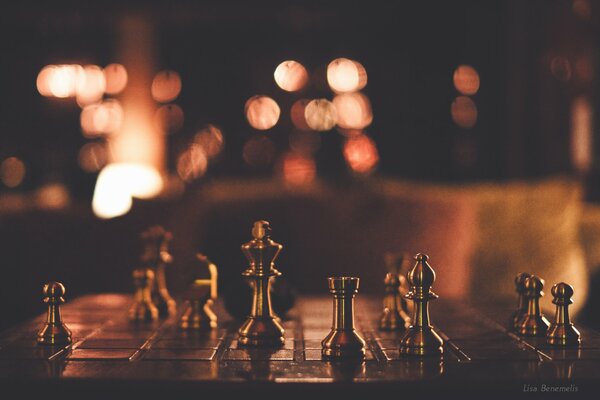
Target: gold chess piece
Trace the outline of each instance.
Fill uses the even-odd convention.
[[[581,342],[579,331],[574,326],[570,319],[568,307],[573,303],[572,298],[574,293],[572,285],[562,282],[553,286],[551,290],[553,297],[553,302],[556,306],[555,320],[551,324],[547,332],[547,343],[554,346],[575,347],[579,346]]]
[[[544,280],[534,275],[532,275],[525,280],[525,288],[524,295],[527,302],[527,310],[518,323],[517,333],[523,336],[545,336],[549,326],[549,322],[542,313],[539,303],[539,300],[544,294],[542,290],[544,285]]]
[[[356,359],[363,359],[365,355],[365,348],[366,344],[363,338],[355,331],[354,322],[354,299],[359,287],[359,278],[355,277],[330,277],[328,280],[329,290],[333,297],[333,317],[332,330],[322,341],[322,357],[326,359],[337,359],[341,358]]]
[[[515,278],[515,288],[518,295],[518,305],[516,309],[511,316],[509,325],[511,330],[517,331],[519,328],[519,322],[527,312],[528,307],[528,303],[525,294],[525,282],[531,275],[531,274],[524,272],[518,274]]]
[[[184,313],[181,318],[180,325],[181,329],[200,330],[207,328],[216,328],[218,317],[211,308],[217,298],[217,283],[218,273],[217,266],[204,255],[199,252],[196,256],[199,261],[206,264],[208,268],[210,277],[209,279],[195,279],[186,296],[190,304]]]
[[[152,300],[151,292],[154,281],[154,272],[148,268],[140,268],[133,271],[132,275],[135,288],[134,302],[129,310],[129,318],[133,321],[152,321],[157,319],[159,315],[159,312]]]
[[[141,237],[144,247],[140,260],[143,267],[150,268],[154,271],[154,279],[151,290],[152,296],[152,300],[158,309],[160,317],[165,317],[176,314],[176,302],[171,296],[167,286],[165,270],[167,265],[172,263],[173,258],[169,251],[169,244],[172,239],[172,234],[160,226],[153,226],[142,233]]]
[[[271,277],[281,276],[274,263],[282,248],[281,244],[274,242],[271,238],[271,228],[268,221],[256,221],[252,230],[253,239],[240,247],[251,265],[241,274],[252,281],[253,297],[251,312],[239,330],[239,341],[240,345],[257,347],[264,346],[279,346],[284,344],[284,330],[279,321],[273,313],[270,294]]]
[[[436,278],[435,272],[428,263],[429,256],[420,253],[415,256],[416,263],[409,272],[407,277],[412,290],[405,296],[414,302],[414,311],[412,323],[400,341],[400,353],[406,355],[422,356],[437,355],[442,355],[443,351],[443,340],[432,328],[429,317],[428,304],[430,300],[436,299],[439,297],[430,290]]]
[[[43,345],[65,345],[72,343],[72,334],[68,327],[63,323],[60,311],[60,305],[64,303],[65,287],[59,282],[49,282],[43,286],[44,301],[48,306],[46,322],[37,335],[37,343]]]
[[[383,303],[384,308],[380,319],[379,328],[385,331],[406,330],[410,325],[410,318],[407,312],[407,306],[406,301],[402,295],[403,288],[406,284],[405,278],[400,273],[403,264],[406,257],[403,255],[399,257],[394,256],[388,253],[386,256],[386,264],[391,267],[384,280],[385,292]]]

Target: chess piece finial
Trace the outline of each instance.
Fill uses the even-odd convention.
[[[406,281],[401,271],[406,259],[405,255],[398,256],[387,252],[385,259],[389,270],[384,280],[385,292],[383,303],[383,311],[380,319],[379,328],[386,331],[402,330],[407,329],[410,325],[410,318],[408,314],[406,301],[402,294],[403,288]]]
[[[430,290],[437,276],[428,262],[429,256],[420,253],[415,256],[416,263],[409,272],[407,277],[411,288],[410,292],[405,296],[414,302],[414,311],[412,323],[400,341],[400,353],[406,355],[422,356],[439,355],[443,354],[443,341],[439,335],[433,330],[430,324],[428,306],[429,301],[439,297]]]
[[[530,277],[531,274],[524,272],[518,274],[515,278],[515,289],[518,295],[518,304],[516,309],[511,316],[509,325],[511,330],[515,331],[519,329],[519,322],[527,312],[528,304],[527,300],[525,297],[525,283],[526,279]]]
[[[44,345],[65,345],[72,343],[72,333],[63,322],[60,311],[60,305],[64,303],[65,287],[59,282],[49,282],[43,286],[44,301],[48,306],[46,322],[37,335],[37,343]]]
[[[275,267],[274,262],[282,249],[282,245],[273,241],[271,237],[271,228],[269,222],[262,220],[254,223],[252,231],[253,239],[240,247],[251,265],[241,274],[252,281],[253,296],[251,312],[239,330],[239,344],[246,346],[276,346],[284,344],[284,330],[280,323],[273,313],[271,301],[271,292],[270,288],[271,278],[282,275]]]
[[[547,340],[548,344],[556,346],[573,347],[579,346],[581,342],[579,331],[574,326],[570,319],[568,307],[573,303],[572,298],[574,293],[572,285],[562,282],[553,286],[551,290],[553,297],[553,302],[556,306],[555,320],[551,324],[547,332]]]
[[[517,333],[524,336],[545,336],[549,326],[549,322],[542,313],[539,303],[539,299],[545,294],[543,292],[544,280],[532,274],[529,278],[525,279],[525,288],[524,295],[527,302],[527,310],[518,323]]]
[[[330,277],[328,280],[329,290],[333,297],[333,317],[332,330],[322,341],[322,356],[326,359],[336,359],[343,358],[362,359],[365,355],[365,340],[355,331],[354,322],[354,299],[359,287],[359,278],[355,277]]]
[[[218,270],[216,265],[207,258],[204,254],[198,253],[196,256],[199,261],[207,265],[210,277],[209,279],[195,279],[192,285],[186,294],[186,297],[190,304],[189,308],[185,311],[181,318],[180,325],[181,329],[198,330],[217,327],[217,316],[211,308],[217,298],[217,284]]]
[[[152,268],[154,272],[154,282],[152,288],[152,299],[156,306],[159,312],[159,316],[164,317],[175,314],[176,310],[176,303],[170,294],[167,286],[165,270],[166,266],[171,263],[173,259],[169,251],[169,244],[172,239],[172,234],[160,226],[152,226],[141,234],[144,249],[140,258],[143,267],[148,268]]]
[[[154,272],[149,268],[140,268],[133,271],[132,275],[135,288],[134,302],[129,310],[129,318],[133,321],[152,321],[157,319],[159,315],[159,312],[152,300],[152,289],[154,282]]]

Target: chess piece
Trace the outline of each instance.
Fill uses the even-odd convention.
[[[543,279],[540,278],[532,274],[529,278],[525,279],[525,288],[524,295],[527,302],[527,311],[519,321],[516,332],[523,336],[545,336],[549,326],[549,322],[542,313],[539,304],[539,300],[544,294],[542,290],[544,283]]]
[[[341,358],[356,359],[363,359],[365,355],[365,340],[355,331],[354,322],[354,299],[359,287],[359,278],[353,277],[330,277],[328,280],[329,290],[333,297],[333,317],[332,330],[322,341],[322,357],[326,359],[337,359]]]
[[[152,301],[151,292],[154,282],[154,272],[148,268],[141,268],[134,270],[132,275],[135,288],[134,302],[129,311],[129,318],[133,321],[152,321],[157,319],[159,315],[158,309],[157,308]]]
[[[181,318],[180,325],[181,329],[198,330],[217,327],[217,316],[211,308],[217,298],[217,279],[218,273],[217,266],[208,259],[205,255],[198,253],[196,258],[200,261],[207,264],[210,276],[210,279],[195,279],[186,296],[190,304],[184,313]]]
[[[527,301],[525,297],[525,280],[531,276],[529,273],[524,272],[519,274],[515,278],[515,288],[518,295],[518,305],[516,309],[511,316],[509,325],[511,330],[517,331],[519,322],[527,312],[528,305]]]
[[[574,292],[572,286],[566,283],[562,282],[553,286],[551,290],[553,297],[553,302],[556,306],[555,319],[547,330],[547,343],[554,346],[576,347],[580,345],[581,341],[579,332],[571,322],[568,308],[573,302],[571,298]]]
[[[429,301],[439,298],[431,289],[437,275],[428,263],[429,256],[420,253],[415,256],[416,263],[407,276],[411,289],[406,297],[414,302],[414,311],[412,323],[400,341],[400,354],[419,356],[442,355],[443,351],[443,341],[439,335],[433,330],[430,324],[428,306]]]
[[[153,226],[142,233],[141,237],[144,248],[140,260],[143,267],[152,269],[154,273],[154,279],[151,292],[152,294],[152,300],[158,309],[160,317],[165,317],[176,314],[176,302],[171,296],[168,289],[166,279],[165,269],[168,264],[172,263],[172,257],[168,249],[169,243],[172,239],[172,234],[166,231],[160,226]]]
[[[403,289],[406,285],[406,281],[400,272],[406,259],[406,255],[396,256],[388,252],[385,258],[390,272],[387,273],[384,282],[385,288],[385,292],[383,304],[384,308],[380,319],[379,328],[384,331],[405,330],[410,326],[410,318],[407,311],[407,303],[402,294]]]
[[[59,282],[50,282],[43,286],[44,301],[48,306],[46,322],[37,335],[37,343],[43,345],[65,345],[72,343],[72,333],[62,321],[60,310],[60,305],[64,303],[65,287]]]
[[[239,343],[244,346],[260,347],[279,346],[284,345],[284,329],[273,313],[271,302],[270,292],[271,277],[282,275],[275,267],[274,262],[282,248],[281,244],[274,242],[271,238],[271,229],[268,221],[256,221],[252,230],[253,239],[240,247],[251,265],[241,274],[252,281],[253,296],[250,314],[239,329]]]

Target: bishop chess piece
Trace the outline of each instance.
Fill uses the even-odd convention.
[[[169,251],[169,244],[172,239],[172,234],[160,226],[153,226],[142,233],[141,237],[144,249],[140,260],[143,268],[151,268],[154,272],[154,282],[152,286],[152,300],[158,309],[160,317],[165,317],[176,314],[176,303],[170,294],[167,285],[165,270],[167,265],[172,263],[172,257]]]
[[[408,281],[411,287],[410,292],[405,296],[414,302],[414,311],[412,323],[400,341],[400,354],[415,356],[441,356],[443,352],[443,341],[439,335],[433,330],[430,324],[428,306],[429,301],[439,297],[430,289],[436,278],[436,274],[429,264],[427,255],[419,253],[415,257],[416,263],[412,269],[408,272]]]
[[[133,271],[132,275],[135,288],[134,302],[129,310],[129,318],[133,321],[152,321],[157,319],[159,315],[159,311],[152,301],[151,291],[154,283],[154,272],[148,268],[140,268]]]
[[[216,328],[218,319],[216,313],[212,310],[212,306],[217,298],[217,281],[218,273],[217,266],[204,255],[199,252],[196,256],[199,261],[206,264],[208,268],[210,277],[209,279],[195,279],[193,283],[186,294],[186,297],[189,302],[189,306],[181,317],[180,328],[191,330],[199,330]]]
[[[251,265],[241,274],[252,281],[253,296],[250,314],[239,329],[239,343],[244,346],[260,347],[279,346],[284,345],[284,330],[280,323],[273,313],[270,294],[271,277],[282,275],[275,267],[274,262],[282,249],[282,245],[273,241],[271,237],[271,228],[268,221],[256,221],[252,230],[253,239],[240,247]]]
[[[365,355],[365,348],[366,344],[363,338],[355,331],[354,322],[354,299],[359,287],[359,278],[353,277],[330,277],[328,280],[329,290],[333,297],[333,319],[332,330],[322,341],[322,357],[326,359],[363,359]]]
[[[517,331],[519,328],[519,322],[527,312],[528,307],[528,303],[525,294],[525,282],[531,275],[528,273],[524,272],[518,274],[515,278],[515,289],[518,295],[518,304],[516,309],[511,316],[509,323],[510,330]]]
[[[581,344],[580,333],[571,322],[568,309],[569,305],[573,303],[572,298],[574,292],[572,286],[566,283],[562,282],[553,286],[551,290],[553,297],[553,302],[556,306],[555,320],[551,324],[547,332],[547,343],[554,346],[573,347],[577,347]]]
[[[524,295],[527,302],[527,310],[517,324],[517,333],[523,336],[545,336],[549,326],[549,322],[542,313],[539,303],[539,300],[544,294],[542,290],[544,285],[544,280],[534,275],[533,275],[525,280],[525,288]]]
[[[60,305],[64,303],[65,287],[59,282],[50,282],[43,286],[44,301],[48,306],[46,322],[37,335],[37,343],[43,345],[65,345],[72,343],[72,333],[63,322],[60,311]]]
[[[402,287],[405,283],[405,279],[400,273],[402,264],[404,263],[405,256],[396,257],[389,255],[387,262],[391,267],[384,280],[385,292],[383,303],[383,310],[379,325],[380,329],[385,331],[406,330],[410,325],[410,318],[407,312],[407,306],[406,301],[402,296]]]

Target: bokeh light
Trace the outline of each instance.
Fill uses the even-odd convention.
[[[126,68],[120,64],[114,63],[106,66],[103,70],[104,75],[106,84],[105,92],[108,94],[113,95],[117,94],[124,90],[127,84],[128,80],[128,76]]]
[[[169,70],[165,70],[156,74],[152,82],[151,91],[152,96],[157,102],[164,103],[170,102],[177,98],[181,91],[182,83],[180,76],[177,72]]]
[[[243,146],[242,155],[244,161],[249,165],[256,168],[266,167],[272,163],[275,157],[276,147],[271,139],[263,135],[255,135],[247,140]]]
[[[257,95],[250,98],[245,105],[245,112],[247,120],[252,127],[258,130],[266,130],[275,126],[279,119],[280,115],[280,109],[277,103],[271,98],[267,96]]]
[[[451,105],[451,116],[453,120],[459,127],[467,129],[472,128],[476,124],[478,113],[477,108],[473,100],[468,97],[464,96],[457,96]]]
[[[80,117],[80,123],[83,134],[87,137],[92,137],[104,134],[108,134],[116,132],[121,126],[124,114],[123,109],[119,101],[115,99],[111,99],[98,103],[90,105],[83,108]]]
[[[82,170],[89,172],[96,172],[105,166],[108,161],[108,153],[104,144],[99,143],[95,142],[90,142],[92,143],[87,143],[83,146],[81,148],[78,154],[78,163]]]
[[[182,109],[179,105],[175,104],[167,104],[163,105],[156,110],[154,118],[156,125],[160,131],[167,134],[171,134],[176,132],[180,130],[183,126],[184,122],[184,113]]]
[[[204,151],[207,157],[211,159],[215,157],[222,151],[224,144],[224,138],[221,130],[213,125],[210,124],[198,131],[194,137],[194,143],[200,146]]]
[[[351,92],[360,90],[366,86],[367,82],[367,74],[365,68],[359,62],[345,58],[339,58],[332,61],[327,68],[327,82],[332,90],[337,93]]]
[[[48,88],[52,96],[59,98],[65,98],[74,96],[76,94],[77,86],[83,74],[83,68],[78,65],[58,65],[53,69],[51,74],[48,77]]]
[[[371,105],[369,99],[364,94],[357,92],[352,93],[347,93],[339,94],[334,97],[333,102],[337,112],[337,123],[339,127],[346,129],[363,129],[372,123],[373,117]]]
[[[62,209],[68,206],[70,202],[70,195],[68,189],[64,184],[56,182],[48,183],[40,187],[35,194],[35,201],[37,206],[42,209]]]
[[[332,129],[337,122],[337,114],[336,109],[332,102],[326,99],[315,99],[308,103],[305,108],[305,120],[310,129],[317,131],[327,131]]]
[[[306,68],[301,63],[291,60],[282,62],[278,65],[274,73],[274,79],[278,86],[282,89],[289,92],[294,92],[302,89],[307,83],[309,78]]]
[[[477,93],[479,89],[480,85],[480,78],[478,73],[472,66],[468,65],[461,65],[454,71],[453,78],[453,82],[456,90],[465,95],[473,95]]]
[[[190,182],[203,176],[206,172],[208,165],[208,158],[204,150],[200,145],[193,143],[178,156],[176,169],[178,174],[181,179],[187,182]]]
[[[366,174],[372,172],[379,162],[379,154],[375,142],[365,134],[355,137],[349,138],[344,142],[343,153],[345,159],[349,167],[355,172],[361,174]]]
[[[25,177],[26,172],[26,168],[24,162],[20,159],[16,157],[7,157],[0,165],[0,179],[5,186],[12,188],[19,186],[23,181]]]
[[[39,93],[44,96],[49,97],[53,96],[52,91],[50,87],[50,83],[53,75],[57,68],[57,66],[53,65],[49,65],[42,68],[37,77],[36,84]]]
[[[314,159],[305,155],[290,152],[283,155],[281,162],[281,173],[283,178],[286,183],[296,186],[300,186],[309,184],[315,180],[316,176],[316,164]]]
[[[292,122],[296,129],[303,130],[311,130],[306,121],[305,112],[306,107],[310,101],[309,99],[303,99],[298,100],[294,102],[290,110],[290,118]]]
[[[105,76],[101,68],[95,65],[85,65],[78,75],[77,79],[75,92],[77,103],[82,107],[89,104],[94,103],[102,99],[106,86]]]

